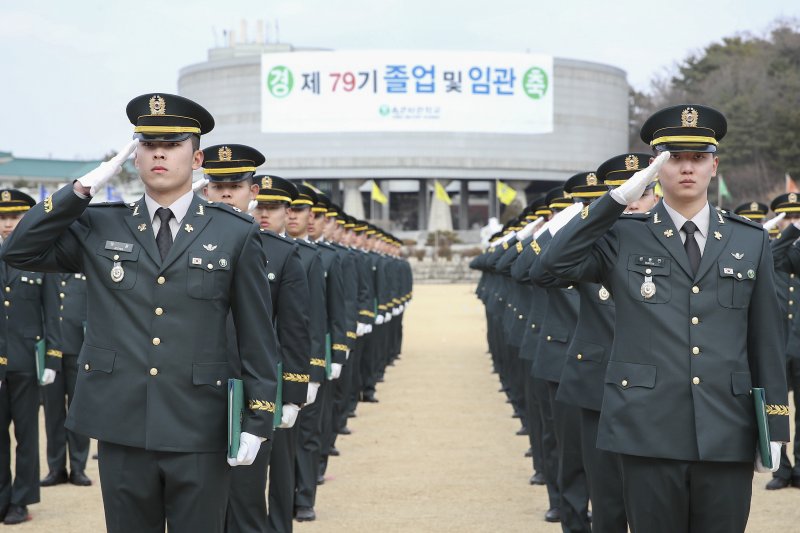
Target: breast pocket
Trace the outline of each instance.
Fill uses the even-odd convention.
[[[719,275],[718,286],[718,298],[719,302],[723,307],[736,309],[748,307],[754,284],[756,277],[756,272],[754,263],[740,260],[736,261],[722,260],[718,262]]]
[[[18,288],[16,289],[20,297],[29,300],[40,300],[43,281],[42,274],[30,272],[20,275]]]
[[[139,247],[134,245],[130,251],[113,250],[102,248],[97,251],[100,278],[106,287],[116,290],[127,290],[132,289],[135,285],[137,277],[139,252]]]
[[[212,299],[223,298],[227,294],[230,283],[230,254],[220,251],[209,251],[204,250],[189,250],[187,257],[188,262],[187,293],[192,297],[198,299]]]
[[[671,265],[670,258],[650,256],[638,254],[632,254],[629,258],[628,267],[628,283],[630,296],[636,301],[651,304],[661,304],[669,302],[671,295],[671,286],[670,275]]]

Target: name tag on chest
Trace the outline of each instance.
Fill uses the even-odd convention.
[[[116,241],[112,241],[108,240],[105,244],[105,249],[109,250],[127,252],[129,253],[133,251],[133,243],[125,243]]]

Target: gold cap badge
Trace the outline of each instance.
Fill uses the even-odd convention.
[[[160,95],[155,95],[150,98],[149,103],[150,115],[165,115],[166,111],[166,106],[165,101]]]
[[[759,207],[757,202],[752,202],[750,205],[750,210],[753,211],[757,211]]]
[[[11,200],[11,195],[9,191],[3,191],[1,197],[2,202],[10,202]]]
[[[788,196],[788,201],[792,203],[798,202],[797,201],[797,194],[793,193],[790,193]]]
[[[698,126],[699,115],[697,110],[691,107],[688,107],[682,111],[681,118],[681,127],[691,127],[693,128]]]
[[[232,159],[232,151],[229,147],[225,146],[222,146],[218,151],[218,157],[220,161],[231,161]]]
[[[639,159],[637,156],[630,154],[625,159],[625,170],[639,170]]]
[[[269,177],[263,177],[261,181],[261,188],[266,189],[271,189],[272,187],[272,179]]]
[[[597,185],[597,178],[595,173],[589,173],[586,178],[586,184],[589,186],[593,186]]]

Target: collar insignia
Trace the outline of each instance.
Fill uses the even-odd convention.
[[[674,234],[673,230],[672,229],[668,229],[664,231],[664,235],[668,238],[672,237]]]
[[[719,231],[715,231],[714,233],[714,237],[716,240],[720,240],[722,239],[722,235]]]
[[[139,212],[139,206],[140,205],[136,204],[133,211],[132,216],[138,216]]]
[[[147,225],[143,223],[143,224],[138,225],[137,229],[141,232],[145,231],[147,227]]]
[[[660,221],[658,213],[654,213],[653,219],[653,223],[655,224],[659,224],[661,221]]]
[[[198,210],[196,213],[196,215],[204,216],[204,206],[201,204],[198,205]]]
[[[189,233],[193,231],[193,228],[191,224],[185,224],[184,228],[187,233]]]

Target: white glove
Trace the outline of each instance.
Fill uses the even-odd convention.
[[[204,187],[208,185],[209,181],[206,177],[203,177],[198,180],[193,182],[192,183],[192,190],[196,193],[200,192]]]
[[[347,351],[346,349],[346,360],[349,360],[350,352],[352,352],[348,349]]]
[[[386,312],[384,315],[384,323],[386,323],[390,322],[392,318],[392,314],[390,312]]]
[[[254,199],[248,203],[247,212],[247,213],[252,215],[253,211],[255,210],[258,205],[258,201]]]
[[[373,325],[371,324],[365,324],[364,334],[368,334],[372,333],[373,329]]]
[[[640,199],[646,188],[649,184],[657,178],[658,172],[663,165],[670,157],[670,152],[664,151],[646,168],[638,171],[621,185],[610,192],[615,201],[623,205],[627,205],[635,201]]]
[[[400,314],[401,310],[399,306],[396,306],[392,308],[392,313],[391,311],[392,316],[397,316]]]
[[[532,235],[533,231],[546,221],[545,220],[544,217],[539,217],[534,221],[529,223],[521,230],[517,232],[517,240],[522,241]]]
[[[340,378],[343,364],[338,363],[332,363],[331,366],[331,375],[329,379],[330,380],[335,380]]]
[[[285,403],[282,407],[281,423],[278,427],[285,429],[293,427],[297,419],[298,415],[300,411],[300,407],[295,404],[291,403]]]
[[[365,329],[366,325],[364,323],[358,322],[357,323],[357,331],[356,333],[357,337],[362,337],[365,333]]]
[[[767,468],[762,464],[760,453],[758,449],[756,451],[756,458],[754,468],[755,471],[760,473],[775,472],[777,471],[780,465],[780,459],[782,443],[778,442],[770,442],[770,450],[772,462],[772,468]]]
[[[56,375],[56,371],[52,369],[46,368],[43,373],[41,381],[41,385],[45,386],[51,384],[55,381]]]
[[[310,405],[314,403],[316,399],[318,390],[320,386],[320,382],[309,382],[307,390],[307,395],[306,406]]]
[[[769,230],[777,226],[780,221],[787,215],[784,211],[776,216],[767,221],[763,225],[764,229]],[[797,227],[797,223],[793,223],[796,225]]]
[[[77,179],[81,186],[86,187],[90,189],[90,196],[94,196],[99,189],[110,179],[119,172],[123,164],[136,149],[138,145],[138,139],[135,139],[127,144],[110,160],[102,163],[96,168],[81,177]]]
[[[263,438],[246,432],[242,432],[240,438],[240,446],[236,458],[227,458],[228,464],[233,467],[237,466],[250,465],[254,462],[262,442],[267,440]]]
[[[376,324],[380,325],[384,323],[385,319],[384,315],[381,313],[376,316],[375,321]]]
[[[571,220],[582,211],[584,207],[582,203],[573,203],[573,204],[556,214],[548,223],[548,230],[551,234],[553,236]]]

